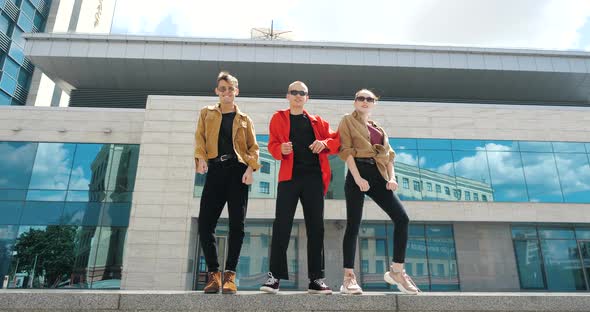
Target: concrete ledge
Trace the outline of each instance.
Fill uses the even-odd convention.
[[[416,296],[410,296],[391,293],[371,292],[361,296],[344,296],[336,294],[329,296],[312,295],[302,292],[283,292],[278,295],[269,295],[254,291],[250,292],[244,291],[237,295],[205,295],[200,292],[173,291],[82,291],[70,290],[43,291],[0,290],[0,311],[46,310],[57,311],[233,311],[416,311],[588,311],[590,307],[590,293],[426,293]]]

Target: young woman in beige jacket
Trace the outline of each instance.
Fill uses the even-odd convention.
[[[384,278],[387,283],[397,286],[400,291],[407,294],[416,294],[420,291],[413,281],[405,272],[404,268],[405,254],[408,237],[408,227],[409,219],[402,204],[399,199],[394,193],[398,186],[395,178],[394,167],[394,160],[395,154],[388,142],[388,137],[384,130],[373,121],[369,119],[370,114],[377,104],[377,98],[374,93],[366,89],[362,89],[355,94],[354,111],[350,114],[345,115],[339,125],[339,131],[341,142],[339,157],[346,162],[349,170],[345,182],[345,193],[347,213],[347,225],[343,242],[344,266],[344,278],[340,293],[347,294],[362,294],[362,289],[358,284],[353,270],[358,233],[361,220],[365,194],[373,199],[388,215],[394,224],[394,254],[392,263],[389,271],[385,273]]]

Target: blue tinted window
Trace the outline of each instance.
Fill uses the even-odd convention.
[[[582,268],[577,244],[575,240],[541,240],[541,247],[543,255],[547,282],[547,289],[555,291],[586,290]]]
[[[26,199],[26,195],[27,191],[25,190],[18,190],[0,189],[0,201],[23,201]]]
[[[31,19],[26,16],[22,14],[18,17],[17,25],[26,32],[32,32],[33,26],[33,24],[32,19]]]
[[[6,106],[11,105],[11,102],[12,98],[4,92],[5,91],[0,90],[0,105],[2,105]],[[1,158],[1,154],[0,156]]]
[[[14,94],[17,85],[16,80],[12,78],[8,75],[2,75],[1,79],[0,80],[0,88],[9,94]]]
[[[397,152],[399,150],[404,150],[409,149],[413,150],[417,149],[417,146],[416,139],[410,138],[389,138],[389,143],[392,148]]]
[[[493,140],[492,140],[489,140],[485,141],[486,146],[486,150],[491,151],[518,151],[519,149],[518,142],[516,141]]]
[[[520,151],[527,152],[553,152],[553,150],[551,142],[531,141],[521,141],[520,143],[519,141]]]
[[[31,201],[58,201],[62,202],[64,201],[66,197],[66,192],[64,191],[48,190],[28,190],[26,200]]]
[[[14,27],[12,36],[13,42],[18,44],[20,47],[24,47],[25,45],[25,40],[23,36],[24,32],[17,27]]]
[[[427,237],[453,237],[452,230],[452,226],[448,225],[426,225],[426,231]]]
[[[13,43],[10,46],[9,54],[17,63],[22,65],[25,58],[23,49],[17,45]]]
[[[487,151],[488,161],[490,168],[491,179],[494,192],[493,197],[487,197],[487,201],[504,201],[521,202],[528,201],[528,195],[527,195],[520,153],[510,152],[493,152]]]
[[[409,229],[409,236],[425,237],[425,232],[424,225],[422,224],[419,225],[415,224],[410,224]]]
[[[559,178],[565,202],[578,203],[590,203],[590,167],[587,155],[585,154],[563,153],[555,153],[555,158],[557,165],[557,170],[559,174]]]
[[[64,204],[63,202],[36,202],[32,201],[27,203],[26,201],[21,220],[21,224],[26,225],[55,225],[60,224],[60,220],[63,212]]]
[[[71,170],[75,147],[75,144],[61,143],[39,143],[37,155],[33,169],[30,186],[31,189],[60,190],[66,190]]]
[[[9,29],[10,25],[10,21],[8,17],[3,14],[0,14],[0,31],[5,34],[8,34]]]
[[[23,1],[21,7],[21,14],[25,14],[27,16],[31,19],[33,19],[35,13],[35,9],[33,5],[28,1]]]
[[[103,207],[103,211],[100,225],[105,226],[128,226],[131,207],[131,203],[105,203]]]
[[[26,89],[29,85],[29,81],[30,75],[24,68],[21,68],[20,71],[18,79],[18,84],[22,87]]]
[[[521,154],[529,198],[531,202],[563,202],[563,199],[554,158],[553,153],[536,153],[522,152]]]
[[[590,240],[590,228],[588,227],[576,227],[575,231],[576,235],[576,238],[579,240]]]
[[[521,288],[526,289],[545,289],[545,284],[543,278],[542,268],[541,266],[542,262],[541,260],[539,244],[538,240],[515,240],[514,245],[515,253],[519,276],[520,284]]]
[[[6,56],[3,67],[4,72],[10,74],[12,77],[16,79],[18,76],[20,70],[20,66],[10,58]]]
[[[428,266],[428,258],[426,254],[426,241],[424,238],[413,237],[408,240],[406,252],[405,265],[406,272],[410,275],[419,288],[423,290],[429,290],[430,286]]]
[[[481,150],[485,151],[485,142],[481,140],[453,140],[451,141],[452,149],[456,151],[462,150],[460,151],[472,151]]]
[[[536,239],[537,237],[537,232],[535,227],[533,226],[513,226],[512,229],[512,237],[516,239],[525,239],[532,238]]]
[[[563,152],[564,153],[585,153],[586,151],[584,144],[585,143],[565,142],[553,142],[553,146],[554,152],[559,153]]]
[[[27,189],[29,184],[37,148],[37,143],[11,142],[0,142],[0,189]]]
[[[486,150],[479,150],[477,151],[453,151],[454,165],[456,176],[457,187],[464,190],[474,192],[474,194],[485,194],[491,197],[493,192],[491,182]]]
[[[419,150],[423,149],[434,150],[451,150],[451,140],[447,139],[418,139],[417,142],[418,148]]]
[[[76,147],[71,174],[69,181],[69,190],[89,190],[89,186],[93,181],[93,177],[95,180],[100,173],[97,172],[102,164],[103,160],[105,164],[108,164],[108,153],[100,154],[103,157],[99,157],[99,152],[103,146],[103,144],[77,144]],[[106,172],[103,173],[108,177]],[[104,176],[101,180],[105,180]]]
[[[0,225],[15,225],[19,224],[24,202],[20,201],[0,201]]]
[[[456,188],[455,174],[454,170],[452,153],[451,151],[429,150],[419,150],[420,168],[420,173],[422,182],[425,183],[429,182],[436,183],[446,186],[452,189]],[[443,193],[434,193],[426,191],[422,193],[423,199],[428,200],[455,200],[454,198]]]
[[[435,291],[448,290],[459,290],[459,285],[455,246],[453,239],[447,238],[427,238],[427,246],[429,269],[431,276],[431,290]]]
[[[574,239],[574,232],[573,228],[551,227],[539,227],[538,231],[539,233],[539,237],[542,239]]]
[[[401,200],[418,200],[422,199],[421,192],[416,192],[410,189],[409,184],[409,180],[420,180],[420,171],[418,167],[418,154],[416,150],[399,150],[396,152],[395,163],[395,171],[398,178],[398,183],[401,183],[396,193]]]
[[[102,204],[100,203],[66,203],[64,209],[62,220],[62,223],[68,225],[74,225],[95,226],[99,224],[99,222]]]

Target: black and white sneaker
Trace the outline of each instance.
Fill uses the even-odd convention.
[[[279,290],[279,279],[275,278],[270,271],[269,273],[268,271],[268,278],[266,282],[260,287],[260,291],[271,294],[277,294]]]
[[[321,279],[317,279],[309,283],[308,292],[308,293],[313,294],[325,294],[327,295],[332,294],[332,290],[325,283],[323,278]]]

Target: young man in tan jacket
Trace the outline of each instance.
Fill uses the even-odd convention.
[[[201,198],[198,222],[200,242],[208,269],[208,282],[204,289],[204,293],[218,293],[221,288],[223,294],[231,294],[236,293],[237,289],[235,282],[236,269],[244,236],[244,223],[247,209],[248,187],[253,182],[252,173],[261,166],[258,162],[259,150],[252,121],[247,115],[240,111],[234,101],[239,92],[237,79],[228,73],[222,71],[218,77],[215,92],[219,97],[219,104],[212,106],[207,106],[201,110],[196,133],[195,163],[197,172],[203,174],[208,172]],[[226,202],[228,206],[229,222],[228,253],[222,283],[218,260],[215,233],[215,228]]]

